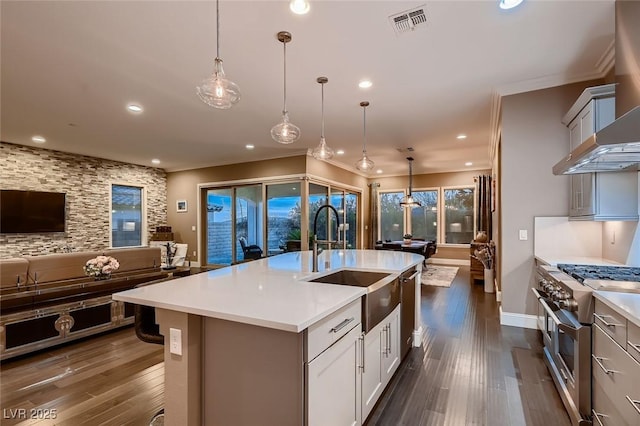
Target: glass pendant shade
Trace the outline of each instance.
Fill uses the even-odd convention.
[[[282,120],[271,129],[271,137],[277,142],[283,144],[290,144],[298,140],[301,134],[300,130],[297,126],[290,122],[286,104],[286,44],[291,41],[292,37],[290,33],[285,31],[277,32],[277,39],[283,43],[284,57],[284,66],[283,103]]]
[[[374,167],[374,162],[370,159],[368,157],[365,150],[364,152],[363,150],[363,154],[356,164],[356,168],[361,171],[369,171],[373,169]]]
[[[222,109],[229,109],[240,100],[240,93],[239,88],[233,81],[226,79],[222,66],[222,60],[216,57],[214,64],[214,72],[210,77],[202,81],[201,85],[196,88],[198,96],[204,103],[215,108]]]
[[[282,117],[282,121],[276,125],[271,129],[271,135],[274,140],[279,143],[284,144],[290,144],[296,141],[300,138],[300,129],[295,125],[289,121],[288,112],[284,111]]]
[[[312,155],[315,159],[322,160],[326,160],[331,159],[334,155],[334,150],[327,145],[324,137],[325,136],[321,137],[319,145],[312,151]]]
[[[196,87],[197,96],[206,104],[217,109],[229,109],[234,105],[239,102],[241,96],[239,88],[234,82],[226,78],[222,65],[222,59],[220,58],[219,39],[220,16],[219,13],[219,1],[216,0],[216,57],[214,61],[214,69],[211,76],[203,80],[200,86]]]
[[[329,80],[325,77],[318,77],[317,82],[321,84],[322,92],[322,114],[321,135],[320,142],[318,146],[312,151],[312,155],[315,159],[322,160],[326,160],[331,159],[334,155],[334,151],[326,143],[324,135],[324,86]]]
[[[374,162],[367,156],[366,149],[366,107],[370,105],[368,101],[364,101],[359,104],[363,109],[363,144],[362,157],[357,161],[355,165],[358,170],[367,172],[374,168]]]

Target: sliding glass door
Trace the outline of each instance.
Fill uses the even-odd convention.
[[[250,259],[254,259],[262,255],[263,235],[263,214],[262,191],[261,185],[246,186],[216,189],[209,189],[206,194],[207,209],[206,256],[208,265],[228,265]],[[245,250],[251,245],[251,251],[245,254]]]
[[[290,183],[266,184],[267,230],[267,249],[269,255],[281,253],[287,251],[300,251],[302,238],[301,221],[301,182],[292,182]]]

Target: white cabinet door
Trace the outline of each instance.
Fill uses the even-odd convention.
[[[375,405],[384,388],[383,381],[382,358],[382,354],[384,347],[383,329],[387,322],[382,321],[364,336],[364,355],[362,365],[362,419],[365,420]]]
[[[383,352],[382,357],[383,386],[386,386],[397,369],[400,363],[400,306],[398,306],[390,316],[385,319],[385,324],[383,336],[386,341],[386,348]]]
[[[361,328],[359,324],[347,334],[313,360],[307,364],[308,392],[307,398],[308,410],[308,426],[325,426],[330,425],[334,426],[361,425],[361,373],[359,369]]]

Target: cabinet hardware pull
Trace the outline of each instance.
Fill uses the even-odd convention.
[[[361,340],[361,366],[362,372],[364,375],[365,371],[365,336],[363,331],[359,339]]]
[[[390,355],[392,351],[391,344],[392,340],[391,333],[392,329],[391,328],[391,324],[389,324],[388,327],[387,341],[388,353]]]
[[[331,332],[335,333],[339,331],[346,326],[356,318],[352,317],[347,319],[346,319],[334,327],[330,330]]]
[[[594,317],[601,321],[605,326],[610,327],[623,326],[623,324],[617,323],[610,323],[608,322],[603,318],[608,317],[612,317],[608,315],[600,315],[596,313],[594,313]]]
[[[417,271],[414,273],[409,277],[408,278],[404,277],[403,276],[402,282],[405,283],[410,281],[416,278],[420,273],[421,272]]]
[[[640,353],[640,344],[635,344],[629,341],[627,341],[627,344],[638,352]]]
[[[625,395],[626,398],[631,404],[637,413],[640,414],[640,410],[639,405],[640,405],[640,401],[632,399],[632,398],[627,395]]]
[[[606,415],[601,413],[598,413],[594,410],[596,409],[592,409],[593,418],[596,420],[599,426],[604,426],[600,419],[600,417],[610,417]]]
[[[592,357],[601,369],[607,374],[619,373],[619,371],[614,370],[610,370],[605,367],[602,362],[605,358],[602,357],[598,357],[592,354]]]

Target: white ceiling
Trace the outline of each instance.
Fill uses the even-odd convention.
[[[161,159],[160,167],[170,171],[301,154],[317,145],[320,137],[321,89],[315,78],[325,75],[329,80],[325,87],[325,136],[330,147],[346,151],[333,159],[350,169],[362,153],[363,127],[361,100],[371,101],[367,111],[367,151],[384,175],[407,174],[406,154],[398,152],[398,148],[414,147],[414,174],[464,170],[466,161],[473,161],[472,169],[490,168],[489,148],[495,125],[498,94],[510,94],[603,76],[609,66],[614,34],[614,1],[526,1],[518,10],[506,12],[499,9],[496,1],[312,1],[309,15],[300,16],[290,13],[287,2],[224,0],[220,3],[220,47],[227,77],[238,83],[243,97],[232,110],[216,110],[199,101],[194,89],[211,71],[216,48],[215,1],[1,1],[1,141],[33,146],[32,135],[46,136],[45,148],[152,166],[151,158]],[[275,34],[283,29],[292,33],[293,39],[287,46],[287,104],[291,120],[301,128],[302,138],[294,144],[285,146],[272,141],[269,129],[279,121],[283,98],[283,49]],[[425,4],[428,24],[422,29],[396,36],[388,16]],[[143,114],[133,115],[124,108],[131,101],[144,106]],[[373,87],[364,91],[357,86],[362,77],[372,79]],[[468,134],[467,140],[456,140],[458,132]],[[243,147],[248,143],[256,145],[252,152]]]

